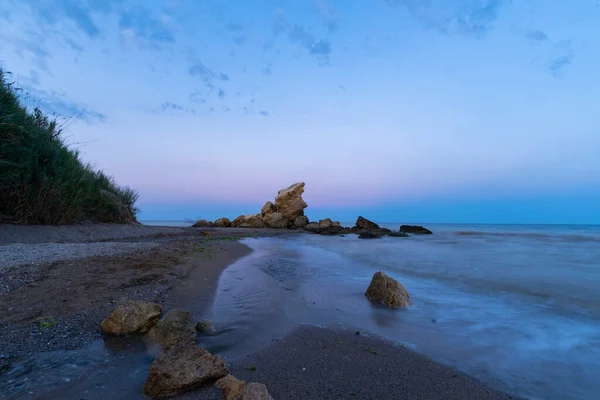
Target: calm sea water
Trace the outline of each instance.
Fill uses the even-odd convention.
[[[436,360],[455,366],[497,388],[535,399],[595,399],[600,390],[600,226],[429,225],[435,235],[360,241],[355,235],[336,237],[300,235],[289,238],[246,239],[245,243],[256,251],[226,269],[221,277],[212,317],[216,326],[224,329],[228,333],[208,339],[207,344],[226,355],[238,355],[261,348],[299,324],[363,329],[409,346]],[[413,299],[414,306],[407,310],[389,310],[375,306],[366,300],[364,293],[374,272],[384,271],[404,284]],[[396,231],[400,224],[382,224]]]

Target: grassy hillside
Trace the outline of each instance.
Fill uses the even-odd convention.
[[[82,162],[77,151],[68,148],[61,136],[61,130],[54,119],[47,117],[37,108],[32,111],[27,110],[17,96],[18,90],[8,78],[7,74],[0,69],[0,222],[6,222],[26,224],[68,224],[85,221],[127,223],[135,221],[137,192],[131,188],[117,186],[112,178]]]

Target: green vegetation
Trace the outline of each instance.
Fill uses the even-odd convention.
[[[50,118],[37,108],[29,110],[23,105],[18,96],[20,89],[7,79],[8,74],[0,69],[0,222],[6,222],[26,224],[67,224],[84,221],[122,223],[134,222],[137,210],[135,206],[138,196],[136,191],[128,187],[118,187],[112,178],[82,162],[77,150],[70,149],[61,136],[62,128],[55,118]]]
[[[51,328],[55,326],[56,324],[56,320],[52,319],[48,319],[50,320],[42,320],[39,322],[39,326],[41,330],[43,330]]]
[[[246,369],[249,371],[256,371],[257,369],[255,365],[252,365]]]

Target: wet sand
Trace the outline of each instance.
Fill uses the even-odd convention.
[[[149,365],[155,355],[138,340],[104,342],[98,325],[118,298],[123,296],[162,303],[165,311],[175,307],[189,309],[195,319],[202,319],[211,306],[220,273],[227,266],[250,252],[249,248],[235,241],[237,237],[279,235],[283,233],[269,230],[212,230],[210,238],[200,230],[185,228],[167,228],[165,232],[151,228],[137,227],[133,238],[128,231],[113,240],[153,243],[154,247],[127,254],[56,261],[50,264],[20,265],[1,272],[0,282],[11,282],[8,289],[0,293],[0,390],[10,398],[69,399],[120,399],[143,398],[141,391]],[[245,380],[265,383],[275,399],[503,399],[516,398],[490,389],[475,379],[426,358],[410,350],[365,333],[356,336],[356,330],[338,331],[299,326],[288,336],[255,353],[227,360],[232,373]],[[88,226],[83,234],[62,229],[59,241],[110,241],[109,228],[102,226],[100,235]],[[178,396],[182,399],[221,399],[214,387]],[[11,236],[23,239],[26,235],[11,227]],[[45,243],[35,233],[30,242]],[[64,366],[78,364],[76,374]],[[41,326],[44,321],[53,326]],[[255,371],[247,370],[253,364]]]

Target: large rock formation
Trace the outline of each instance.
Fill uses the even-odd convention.
[[[381,303],[391,308],[402,307],[407,307],[412,304],[408,293],[402,284],[380,271],[374,274],[371,282],[365,294],[370,300]]]
[[[185,391],[197,389],[215,382],[228,374],[225,363],[219,356],[215,356],[193,343],[182,343],[164,352],[151,364],[148,377],[144,386],[144,393],[149,396],[162,397],[172,396]]]
[[[303,215],[304,209],[308,206],[301,196],[304,191],[305,182],[299,182],[279,191],[275,199],[275,204],[278,212],[282,213],[287,220],[293,222],[297,216]]]
[[[172,309],[151,329],[148,335],[150,339],[160,344],[167,349],[181,343],[194,343],[196,338],[196,333],[195,326],[190,313],[188,311],[180,309]]]
[[[264,384],[254,382],[252,383],[247,383],[236,378],[232,375],[228,375],[216,381],[215,386],[221,390],[223,395],[222,398],[225,400],[273,400]]]
[[[266,214],[263,218],[264,223],[270,228],[280,229],[289,228],[290,222],[282,213],[278,212],[271,212],[273,213]]]
[[[101,329],[103,333],[113,335],[121,335],[133,333],[146,333],[155,325],[160,318],[162,313],[162,308],[159,304],[125,299],[120,299],[115,307],[101,323]]]
[[[432,231],[421,226],[406,225],[402,225],[400,228],[400,232],[404,233],[421,234],[432,234]]]
[[[271,201],[267,201],[261,210],[261,214],[264,216],[271,213],[277,212],[277,208]]]
[[[252,228],[263,228],[267,227],[266,223],[263,220],[263,216],[260,214],[249,214],[245,215],[241,215],[239,216],[231,222],[231,227]]]

